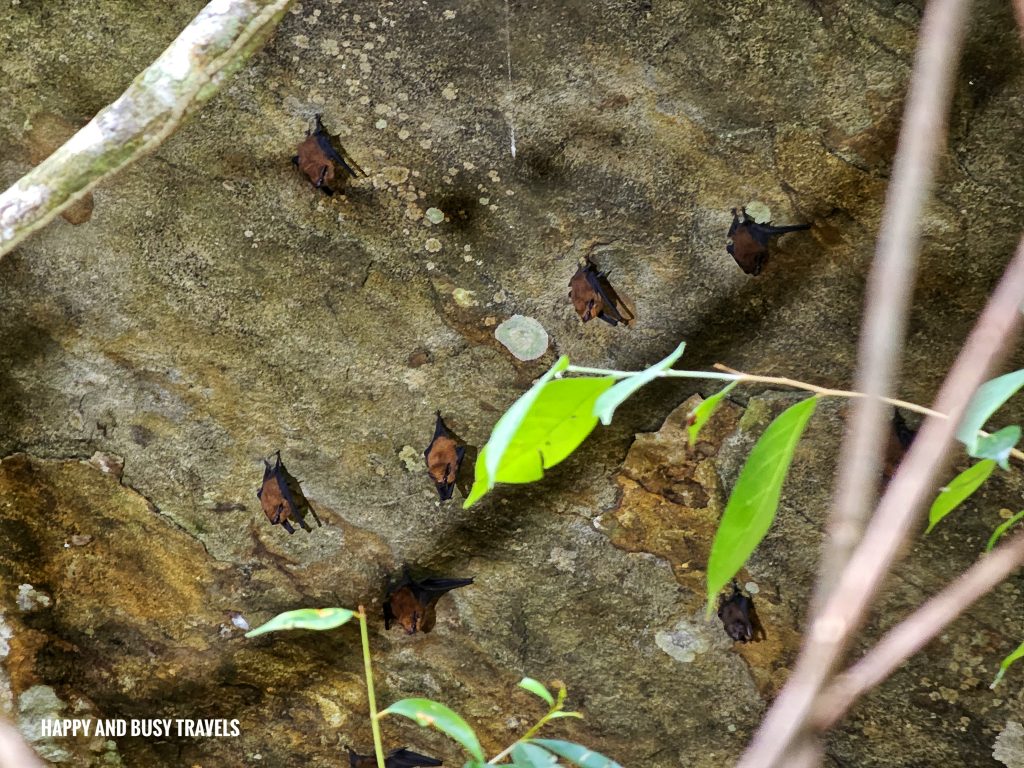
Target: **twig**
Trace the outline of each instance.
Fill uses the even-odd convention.
[[[920,244],[919,219],[930,191],[946,135],[946,117],[952,97],[957,62],[965,31],[969,0],[933,0],[926,5],[908,97],[868,285],[858,353],[858,365],[854,388],[867,396],[853,407],[849,422],[849,430],[841,446],[833,505],[812,610],[821,608],[861,537],[874,497],[863,489],[873,487],[881,467],[883,438],[887,417],[882,398],[892,392],[904,339]]]
[[[42,227],[108,177],[157,148],[193,112],[214,95],[226,81],[267,39],[293,0],[212,0],[192,21],[154,63],[144,70],[118,99],[106,107],[52,155],[0,195],[0,258],[25,238]]]
[[[886,679],[907,659],[920,650],[975,602],[1000,583],[1024,562],[1024,533],[1018,533],[1011,540],[985,555],[968,570],[909,617],[902,621],[846,672],[838,676],[823,694],[815,710],[814,725],[820,729],[826,729],[835,723],[861,695]]]
[[[4,721],[0,719],[0,766],[8,766],[20,768],[42,768],[43,764],[36,756],[34,752],[27,746],[16,729]]]
[[[786,754],[808,734],[817,697],[858,627],[909,534],[938,475],[967,402],[1003,352],[1020,323],[1020,308],[1024,300],[1024,237],[1017,251],[950,371],[936,400],[936,409],[949,415],[947,419],[928,417],[889,484],[858,547],[854,551],[827,602],[815,616],[792,675],[759,728],[737,768],[763,768],[786,765]]]

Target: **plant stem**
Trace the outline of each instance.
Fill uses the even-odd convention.
[[[384,754],[376,702],[366,617],[364,606],[359,604],[357,616],[359,622],[366,683],[371,725],[375,752],[378,768],[385,768]]]
[[[488,761],[487,765],[495,765],[502,759],[507,756],[518,743],[527,741],[541,729],[548,721],[550,717],[557,709],[553,709],[544,716],[521,737]]]
[[[656,373],[656,378],[676,378],[733,381],[743,383],[761,383],[787,387],[813,393],[820,396],[840,397],[850,399],[862,399],[868,397],[865,392],[827,388],[790,378],[756,375],[735,370],[717,362],[714,366],[720,372],[682,370],[670,369]],[[626,371],[570,365],[562,374],[556,374],[556,378],[561,378],[564,373],[573,373],[612,377],[622,379],[639,375],[642,371]],[[911,402],[889,397],[881,397],[878,399],[887,404],[926,416],[948,419],[948,414]],[[1014,448],[1009,452],[1015,459],[1024,462],[1024,451]],[[989,433],[979,429],[979,436],[988,437]]]

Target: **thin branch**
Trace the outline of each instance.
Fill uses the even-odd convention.
[[[43,764],[26,744],[17,730],[4,720],[0,720],[0,766],[7,766],[21,768],[42,768]]]
[[[0,257],[12,250],[27,236],[40,229],[102,181],[157,148],[192,113],[219,91],[220,87],[268,38],[293,0],[212,0],[193,20],[151,66],[142,72],[116,101],[106,107],[52,155],[0,195]]]
[[[1013,0],[1013,6],[1022,43],[1024,43],[1024,0]]]
[[[847,564],[825,606],[816,613],[792,675],[759,728],[737,768],[765,768],[786,765],[786,754],[808,736],[818,696],[858,627],[912,529],[942,467],[967,402],[999,359],[1019,326],[1024,295],[1024,237],[1017,251],[950,371],[937,398],[935,409],[948,414],[948,419],[928,417],[889,484],[861,541]]]
[[[835,723],[860,696],[886,679],[906,660],[919,651],[973,604],[1005,579],[1024,562],[1024,533],[1018,533],[1009,541],[981,558],[967,571],[909,617],[902,621],[846,672],[837,677],[824,693],[815,710],[814,725],[820,729],[826,729]]]
[[[888,418],[883,398],[894,391],[898,363],[903,346],[920,245],[919,219],[931,189],[946,135],[946,120],[952,97],[956,68],[965,31],[969,0],[932,0],[925,8],[910,87],[868,285],[858,353],[858,367],[854,388],[867,396],[854,405],[849,420],[850,428],[842,443],[833,504],[812,610],[822,607],[862,535],[874,498],[863,489],[874,487],[883,457],[878,447],[883,444]]]

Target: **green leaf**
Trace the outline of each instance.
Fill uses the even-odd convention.
[[[557,756],[537,745],[526,742],[519,742],[513,746],[511,753],[513,760],[513,765],[525,768],[553,768],[558,762]]]
[[[941,489],[929,511],[929,525],[925,534],[930,532],[943,518],[955,509],[978,489],[991,474],[997,463],[991,459],[986,459],[973,465],[956,476],[948,485]]]
[[[551,707],[555,707],[555,699],[543,684],[533,678],[525,677],[517,684],[522,688],[534,694],[544,700]]]
[[[501,417],[490,439],[478,455],[474,484],[463,507],[476,502],[498,482],[513,483],[529,483],[543,478],[544,470],[555,466],[569,456],[597,425],[597,417],[592,414],[594,401],[615,382],[612,377],[547,380],[542,379]],[[501,431],[501,458],[495,462],[495,436]],[[528,397],[529,401],[525,409],[519,407]],[[516,417],[514,423],[506,420],[514,413]],[[557,364],[549,373],[556,372]]]
[[[987,437],[979,438],[974,451],[971,455],[977,458],[988,459],[994,459],[1005,470],[1009,470],[1009,456],[1011,451],[1017,444],[1021,437],[1021,427],[1013,425],[1005,427]]]
[[[996,410],[1000,407],[1024,385],[1024,370],[1018,370],[993,379],[981,385],[975,393],[967,407],[956,432],[957,439],[964,443],[970,455],[975,456],[979,439],[978,433]]]
[[[327,630],[337,627],[346,623],[356,615],[353,611],[342,608],[326,608],[322,609],[300,609],[286,612],[280,614],[264,624],[246,633],[246,637],[253,637],[275,631],[298,629]]]
[[[531,741],[583,768],[622,768],[618,763],[599,753],[592,751],[581,745],[568,741],[545,739],[532,739]]]
[[[1022,642],[1013,652],[1003,659],[998,672],[990,687],[994,689],[1003,678],[1010,666],[1015,662],[1024,656],[1024,642]]]
[[[683,353],[686,345],[684,341],[668,356],[661,361],[637,374],[621,380],[601,395],[594,405],[593,412],[605,426],[610,424],[615,410],[620,405],[640,388],[659,377],[662,372],[670,368],[679,358]]]
[[[986,553],[991,551],[1000,538],[1015,524],[1024,518],[1024,509],[998,526],[994,531],[985,548]]]
[[[713,609],[713,601],[724,586],[730,582],[765,536],[775,516],[783,484],[789,469],[795,447],[817,405],[817,397],[812,397],[791,406],[772,421],[753,448],[737,480],[718,527],[712,546],[707,567],[708,613]]]
[[[701,403],[688,415],[688,441],[691,449],[695,443],[700,431],[717,409],[723,399],[739,382],[734,380],[717,393]]]
[[[581,713],[573,711],[556,711],[551,713],[547,717],[547,719],[555,719],[569,717],[581,719],[585,719]]]
[[[474,731],[462,717],[447,707],[437,702],[422,698],[410,698],[396,702],[380,713],[379,717],[389,714],[402,715],[417,722],[422,727],[431,726],[441,731],[460,744],[479,762],[485,762],[486,758]]]

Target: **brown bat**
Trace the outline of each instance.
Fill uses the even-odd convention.
[[[759,275],[769,258],[769,238],[789,232],[809,229],[812,224],[807,224],[773,227],[770,222],[760,224],[746,217],[745,209],[741,209],[738,215],[736,208],[732,209],[733,221],[727,235],[731,242],[727,244],[727,251],[746,274]]]
[[[626,325],[635,318],[635,314],[625,303],[610,284],[607,273],[601,272],[588,256],[584,264],[580,266],[569,282],[569,296],[576,311],[584,323],[597,317],[614,326],[621,322]]]
[[[277,458],[272,466],[268,459],[264,459],[265,469],[262,484],[256,495],[265,514],[272,524],[281,524],[289,534],[293,534],[295,529],[289,521],[293,521],[309,533],[312,529],[305,520],[307,513],[312,515],[318,526],[323,525],[302,492],[298,481],[288,473],[280,457],[280,450],[271,455]]]
[[[313,185],[329,196],[334,194],[333,184],[339,171],[339,167],[351,177],[366,176],[365,172],[350,158],[340,144],[336,146],[322,124],[320,115],[315,115],[315,127],[313,131],[307,131],[307,137],[297,148],[297,154],[292,159],[293,164],[307,177]]]
[[[393,623],[397,623],[410,635],[418,631],[429,633],[436,622],[435,607],[439,599],[447,592],[474,583],[472,578],[434,578],[418,581],[411,578],[406,567],[400,580],[389,589],[384,604],[385,629],[390,629]]]
[[[889,433],[887,441],[883,466],[883,476],[886,483],[890,480],[916,436],[916,431],[910,429],[899,410],[895,408],[892,423],[892,429]]]
[[[385,768],[430,768],[443,765],[441,760],[416,753],[404,748],[399,748],[387,754],[384,761]],[[351,768],[377,768],[376,758],[374,754],[360,755],[346,745]]]
[[[424,452],[428,473],[435,484],[438,493],[442,501],[450,499],[453,493],[459,468],[465,454],[465,447],[458,445],[454,435],[448,430],[438,410],[436,417],[435,430],[432,440]]]
[[[734,640],[745,643],[765,639],[765,633],[757,615],[752,598],[741,591],[734,582],[732,595],[722,600],[718,612],[719,617],[722,621],[727,635]]]

